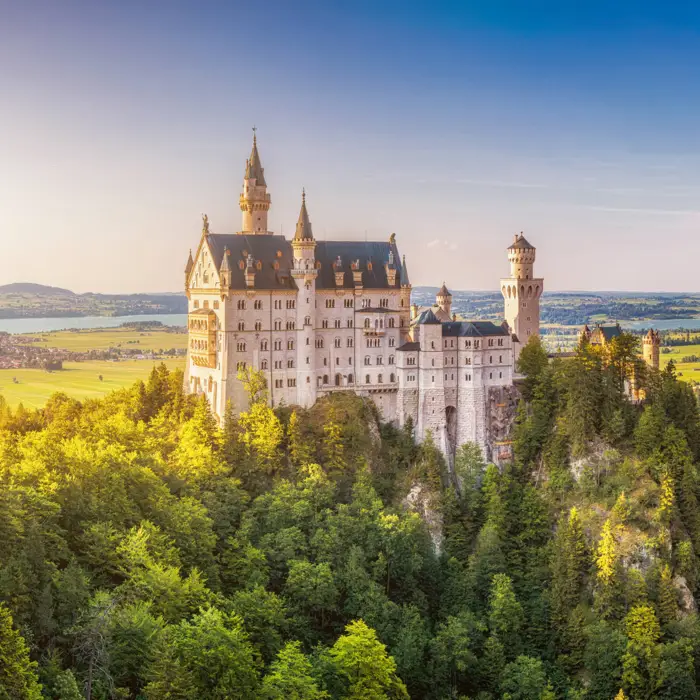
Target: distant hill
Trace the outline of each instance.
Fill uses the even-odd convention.
[[[67,289],[39,284],[23,282],[0,285],[0,294],[32,294],[40,296],[77,296],[74,292]]]

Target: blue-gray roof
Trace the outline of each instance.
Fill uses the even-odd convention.
[[[486,321],[451,321],[442,324],[442,336],[474,337],[493,336],[509,336],[509,331],[505,324],[499,325]]]
[[[433,309],[428,309],[423,311],[418,315],[414,321],[415,324],[440,324],[440,321],[432,310]]]

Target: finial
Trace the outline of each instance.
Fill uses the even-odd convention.
[[[257,128],[255,125],[252,127],[253,135],[253,142],[255,146],[256,144],[256,134]]]
[[[305,189],[303,186],[302,191],[302,203],[305,204]]]

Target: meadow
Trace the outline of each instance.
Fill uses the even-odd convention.
[[[63,370],[50,372],[40,369],[16,369],[0,370],[0,393],[11,407],[21,403],[28,408],[41,408],[54,392],[63,392],[75,399],[98,398],[112,391],[132,384],[140,379],[146,379],[156,362],[141,360],[115,361],[65,362]],[[169,369],[184,368],[185,358],[163,361]],[[177,338],[186,338],[184,335],[167,334]]]
[[[187,333],[170,332],[163,330],[143,330],[131,328],[104,328],[100,329],[87,329],[76,331],[58,331],[43,333],[29,334],[25,337],[38,338],[42,339],[37,344],[46,347],[54,347],[76,352],[85,352],[91,350],[105,350],[116,347],[126,350],[137,350],[150,351],[154,350],[183,349],[187,348]]]
[[[686,381],[692,381],[700,383],[700,362],[680,362],[683,357],[695,355],[700,358],[700,343],[695,345],[675,346],[670,347],[671,353],[661,351],[660,362],[662,368],[666,366],[670,360],[674,361],[679,379]]]

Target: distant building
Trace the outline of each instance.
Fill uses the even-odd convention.
[[[532,277],[536,250],[520,234],[508,250],[512,276],[501,280],[506,319],[502,324],[458,321],[451,313],[452,296],[443,282],[434,307],[420,309],[411,306],[411,287],[406,260],[401,257],[393,234],[385,241],[317,241],[314,237],[304,192],[294,236],[290,241],[267,230],[271,201],[255,137],[246,166],[239,203],[242,214],[241,232],[225,234],[211,232],[206,215],[197,251],[187,259],[184,282],[189,303],[186,384],[189,391],[205,394],[220,420],[229,401],[236,410],[244,410],[247,400],[238,372],[250,367],[264,372],[272,404],[311,406],[318,398],[333,392],[350,390],[374,400],[385,420],[404,424],[411,418],[419,440],[430,431],[448,457],[464,441],[477,441],[490,456],[507,433],[513,413],[515,361],[522,344],[539,332],[539,302],[544,280]]]

